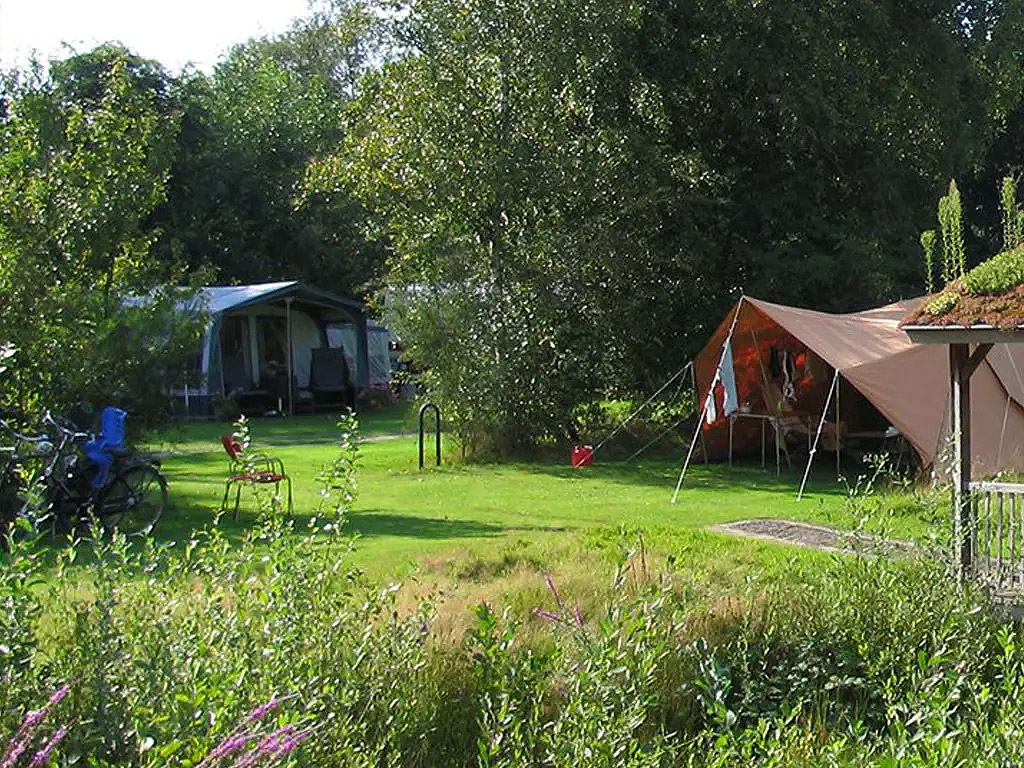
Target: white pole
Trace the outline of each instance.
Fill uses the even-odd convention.
[[[694,361],[690,361],[690,368],[691,388],[694,393],[695,399],[698,395],[698,391]],[[703,458],[705,466],[707,467],[709,463],[706,441],[702,431],[698,434],[700,434]]]
[[[290,417],[294,415],[293,399],[293,350],[291,313],[292,297],[285,298],[286,308],[287,356],[288,354],[287,367],[288,412]]]
[[[714,375],[711,380],[711,386],[702,408],[691,443],[671,500],[671,504],[675,504],[693,453],[697,439],[701,432],[703,424],[713,392],[714,385],[720,373],[725,354],[736,326],[741,309],[744,296],[741,295],[736,307],[735,313],[724,343],[722,353]]]
[[[1008,392],[1004,412],[1004,416],[1001,429],[1000,438],[997,456],[997,461],[995,467],[995,471],[1000,471],[1002,467],[1001,464],[1004,441],[1010,404],[1010,396]]]
[[[698,436],[701,431],[708,407],[708,403],[710,399],[711,394],[709,391],[709,397],[705,399],[704,404],[700,412],[695,431],[689,447],[687,456],[685,460],[672,497],[671,502],[674,506],[677,502],[678,495],[691,459]]]
[[[809,474],[810,469],[814,458],[829,406],[836,389],[840,371],[836,369],[826,402],[824,405],[814,441],[810,451],[808,460],[798,494],[797,501],[801,500]]]
[[[189,388],[188,365],[186,364],[184,372],[184,399],[186,411],[186,420],[190,420],[190,397]]]
[[[840,401],[841,383],[837,378],[836,382],[835,405],[835,439],[836,459],[837,481],[840,479],[841,472],[840,456],[841,458],[840,427],[841,418],[840,413]]]

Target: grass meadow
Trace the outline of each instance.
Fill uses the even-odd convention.
[[[413,569],[516,550],[555,551],[620,530],[645,530],[652,545],[679,559],[705,560],[705,567],[727,577],[737,561],[765,566],[778,559],[806,555],[795,547],[741,540],[707,530],[710,525],[750,518],[775,517],[855,529],[863,523],[864,509],[850,504],[850,492],[857,478],[837,482],[834,467],[816,468],[803,501],[796,501],[797,468],[780,476],[755,464],[692,466],[675,506],[670,503],[682,457],[667,454],[625,463],[599,454],[593,466],[574,470],[566,456],[556,459],[476,464],[462,462],[457,447],[445,439],[442,468],[432,467],[429,438],[427,468],[418,470],[416,423],[403,409],[391,409],[362,419],[357,501],[347,523],[347,531],[360,540],[353,560],[376,575],[404,574]],[[229,424],[206,422],[173,428],[152,441],[150,448],[163,452],[163,469],[170,483],[172,506],[157,531],[158,539],[180,541],[213,518],[220,506],[228,464],[218,436],[231,431]],[[283,461],[293,479],[296,519],[301,529],[316,505],[316,472],[334,454],[334,417],[327,414],[289,419],[258,419],[250,421],[252,439]],[[933,517],[893,496],[884,516],[871,522],[884,524],[892,534],[911,538],[925,536]],[[244,491],[238,523],[227,514],[220,523],[225,534],[236,539],[252,526],[256,513],[252,495]]]

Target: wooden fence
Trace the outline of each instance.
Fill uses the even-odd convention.
[[[1012,590],[1024,588],[1024,484],[992,482],[971,482],[970,487],[970,498],[973,509],[970,530],[966,532],[970,537],[974,575],[995,590]]]

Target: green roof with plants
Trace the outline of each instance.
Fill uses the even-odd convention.
[[[955,182],[951,182],[948,194],[939,200],[938,216],[941,232],[941,240],[934,230],[923,233],[921,239],[927,288],[931,295],[914,311],[904,318],[903,325],[970,326],[985,326],[1008,328],[1024,327],[1024,212],[1017,203],[1017,184],[1012,177],[1003,178],[1001,190],[1004,251],[967,271],[967,256],[964,244],[960,195]],[[935,271],[940,265],[943,288],[935,293]]]

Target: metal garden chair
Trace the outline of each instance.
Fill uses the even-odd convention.
[[[229,471],[221,506],[225,510],[231,487],[236,486],[236,495],[234,509],[234,519],[238,521],[241,492],[244,486],[256,487],[262,485],[274,484],[276,496],[280,496],[280,484],[285,483],[287,491],[287,510],[290,518],[293,511],[292,488],[291,477],[286,473],[282,459],[275,457],[246,451],[243,445],[231,435],[221,435],[221,442],[229,458]]]

